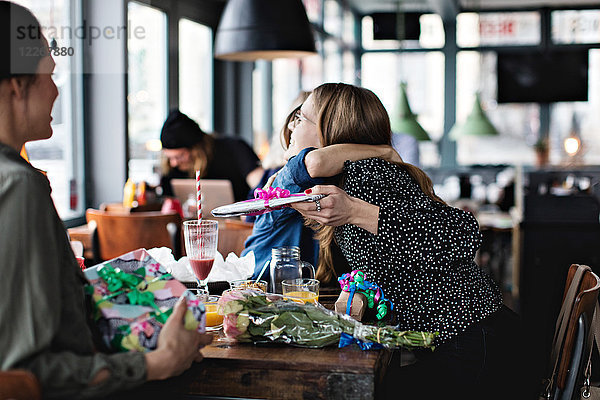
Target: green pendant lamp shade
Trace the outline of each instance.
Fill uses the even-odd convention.
[[[449,137],[454,140],[469,136],[494,136],[498,135],[498,132],[487,117],[482,109],[479,94],[475,94],[475,100],[472,111],[468,116],[464,123],[460,124],[456,123],[449,132]]]
[[[303,5],[301,0],[229,0],[225,7],[219,23],[215,38],[215,58],[232,61],[254,61],[259,59],[272,60],[278,58],[297,58],[316,54],[314,36]]]
[[[399,112],[399,119],[394,124],[393,128],[394,132],[408,134],[420,141],[427,141],[431,140],[427,133],[418,122],[409,105],[406,93],[406,83],[402,82],[400,85]]]

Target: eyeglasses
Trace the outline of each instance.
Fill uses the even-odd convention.
[[[292,129],[295,129],[298,124],[303,121],[305,121],[313,124],[315,125],[317,124],[306,117],[302,114],[300,109],[298,109],[294,114],[294,115],[290,122],[291,124]]]

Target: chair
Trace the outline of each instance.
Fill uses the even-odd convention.
[[[583,375],[592,346],[593,337],[590,333],[592,320],[600,289],[600,279],[589,267],[572,264],[568,271],[563,299],[563,306],[567,306],[566,310],[568,314],[568,305],[564,302],[569,300],[568,292],[571,285],[575,284],[574,279],[578,268],[583,268],[583,274],[576,290],[570,314],[565,316],[567,325],[564,335],[564,340],[561,351],[557,351],[558,361],[555,379],[554,400],[571,400],[579,394],[577,388],[581,387],[583,380]],[[559,322],[554,336],[559,337],[558,341],[560,345]]]
[[[172,250],[175,258],[180,258],[182,254],[181,246],[182,240],[181,226],[183,221],[178,213],[171,213],[165,214],[158,212],[138,212],[129,214],[115,213],[93,209],[87,209],[86,214],[86,219],[92,231],[92,245],[94,262],[98,263],[107,260],[117,257],[128,252],[139,248],[168,247]]]
[[[0,400],[37,400],[41,399],[41,387],[36,377],[30,371],[14,369],[15,370],[0,371]]]
[[[100,211],[105,211],[116,212],[126,214],[137,212],[161,211],[162,203],[153,203],[142,205],[137,205],[133,207],[124,207],[122,203],[102,203],[99,207]]]
[[[244,244],[248,236],[252,233],[253,223],[250,223],[236,220],[224,219],[219,221],[218,251],[225,259],[229,253],[232,252],[239,256],[244,248]]]

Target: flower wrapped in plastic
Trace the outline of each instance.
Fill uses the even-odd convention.
[[[225,291],[219,301],[220,312],[224,315],[223,327],[225,335],[238,341],[256,343],[273,342],[284,343],[304,347],[318,348],[336,344],[340,347],[356,342],[362,349],[377,348],[395,348],[402,347],[410,349],[419,347],[432,348],[436,333],[405,331],[398,331],[392,326],[372,326],[360,323],[349,316],[329,310],[318,303],[301,304],[285,299],[279,295],[268,294],[250,289]]]

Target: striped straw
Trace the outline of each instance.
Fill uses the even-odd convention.
[[[202,220],[202,213],[201,194],[200,173],[199,169],[196,172],[196,180],[197,198],[198,216],[198,220]]]

